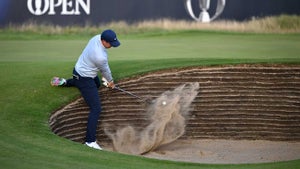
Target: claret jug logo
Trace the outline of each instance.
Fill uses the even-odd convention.
[[[27,0],[27,7],[30,12],[34,15],[46,15],[44,14],[51,15],[55,15],[58,13],[62,15],[79,15],[83,12],[88,15],[90,14],[90,0]]]
[[[217,18],[223,11],[225,6],[226,0],[217,0],[217,4],[216,11],[213,17],[211,19],[208,12],[208,10],[210,7],[210,0],[198,0],[199,2],[199,6],[201,10],[199,17],[197,17],[194,13],[192,6],[192,0],[185,0],[185,6],[186,10],[191,17],[195,20],[201,22],[210,22]]]

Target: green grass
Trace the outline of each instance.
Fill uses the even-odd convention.
[[[48,118],[53,111],[75,99],[81,95],[76,88],[52,88],[49,83],[50,78],[55,75],[69,77],[72,69],[78,57],[88,40],[88,35],[75,39],[70,38],[62,39],[51,38],[49,40],[45,37],[34,40],[6,40],[0,40],[0,69],[1,87],[0,104],[1,109],[0,116],[0,168],[26,168],[30,169],[39,168],[79,168],[120,168],[124,169],[145,168],[160,168],[164,169],[171,168],[199,168],[208,169],[213,168],[226,169],[230,168],[234,169],[241,168],[245,169],[274,168],[300,168],[300,160],[265,164],[219,165],[183,163],[155,160],[104,151],[94,151],[80,144],[58,137],[51,132],[48,125]],[[270,34],[232,33],[201,31],[173,31],[161,33],[155,33],[120,36],[122,45],[118,48],[108,50],[111,69],[116,80],[150,71],[173,67],[183,67],[187,66],[249,63],[277,63],[300,64],[300,34]]]

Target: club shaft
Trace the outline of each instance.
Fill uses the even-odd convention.
[[[116,89],[122,92],[130,95],[141,100],[144,100],[142,98],[136,95],[121,88],[117,87],[113,88]]]

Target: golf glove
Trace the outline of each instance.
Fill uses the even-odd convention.
[[[116,86],[115,85],[113,81],[109,82],[103,77],[102,78],[102,84],[107,87],[109,88],[113,88],[112,89]]]

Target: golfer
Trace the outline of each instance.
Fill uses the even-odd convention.
[[[97,35],[90,39],[90,40],[77,61],[75,67],[73,71],[73,78],[66,80],[64,78],[54,77],[51,81],[51,85],[54,86],[76,87],[80,90],[81,94],[86,102],[90,109],[87,125],[86,133],[86,137],[85,144],[90,147],[101,150],[103,149],[97,144],[96,139],[96,133],[98,121],[99,115],[100,117],[101,107],[100,98],[98,94],[98,89],[100,86],[100,81],[98,75],[99,70],[101,74],[108,82],[108,87],[114,88],[115,86],[109,65],[108,60],[107,49],[114,47],[119,47],[120,43],[117,38],[116,33],[112,30],[105,30],[99,35]]]

